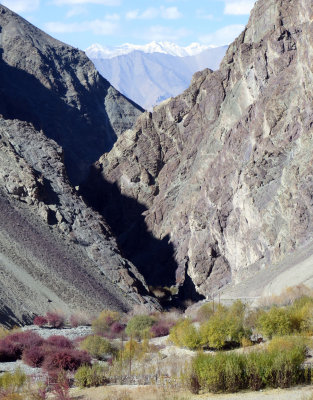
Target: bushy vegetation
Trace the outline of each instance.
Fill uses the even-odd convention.
[[[111,357],[117,354],[117,349],[106,339],[102,337],[95,335],[94,336],[90,336],[85,339],[81,342],[80,347],[83,350],[87,351],[91,356],[100,360],[105,360],[108,356]]]
[[[121,314],[115,311],[107,310],[103,310],[96,319],[92,321],[92,329],[96,335],[106,336],[112,338],[120,334],[124,330],[124,326],[120,322],[121,318]]]
[[[151,316],[145,315],[137,315],[133,317],[128,321],[125,331],[129,337],[137,338],[138,340],[149,337],[150,335],[150,330],[153,325],[154,325],[155,321]]]
[[[105,385],[108,381],[108,378],[106,377],[107,371],[107,367],[97,364],[93,364],[95,365],[89,366],[85,365],[79,368],[75,374],[75,384],[81,388]]]
[[[65,349],[65,348],[54,352],[50,352],[45,356],[44,361],[42,365],[45,370],[49,372],[55,370],[66,370],[73,371],[77,370],[80,366],[85,365],[91,365],[91,358],[87,352],[70,349]]]
[[[185,347],[194,350],[199,348],[201,344],[201,338],[199,333],[197,329],[194,325],[191,319],[182,319],[177,322],[175,326],[170,330],[170,334],[169,338],[171,342],[178,346]]]
[[[177,388],[183,383],[194,393],[204,390],[215,392],[234,392],[245,389],[259,390],[266,387],[288,387],[292,385],[311,382],[311,368],[304,365],[309,338],[313,332],[313,298],[307,295],[298,297],[283,306],[262,307],[250,309],[240,301],[234,302],[231,306],[209,303],[202,305],[198,311],[187,318],[175,311],[167,313],[155,312],[148,315],[141,309],[139,314],[123,314],[105,309],[92,323],[93,334],[89,336],[72,341],[63,336],[57,335],[44,339],[34,332],[17,330],[9,331],[5,329],[0,330],[0,362],[22,359],[27,365],[43,368],[55,390],[51,398],[69,400],[69,377],[73,378],[75,372],[75,384],[81,387],[99,386],[108,383],[124,383],[135,377],[141,379],[159,383],[166,379],[166,385]],[[24,390],[23,378],[19,374],[5,374],[0,377],[0,399],[47,400],[47,390],[52,391],[52,385],[44,386],[42,394]],[[184,365],[180,360],[164,358],[162,351],[165,341],[150,341],[154,337],[168,335],[173,344],[199,352],[183,373]],[[37,317],[37,326],[64,326],[64,317],[58,313],[49,313],[44,317]],[[206,349],[215,350],[214,355],[201,353]],[[235,350],[239,346],[246,347],[255,346],[244,350]],[[71,322],[74,327],[79,323],[76,317]],[[190,353],[186,352],[186,357],[191,357]]]
[[[186,347],[192,350],[199,350],[202,348],[210,348],[221,349],[228,345],[235,346],[239,346],[244,338],[248,339],[251,334],[251,330],[245,327],[245,306],[239,301],[234,303],[231,307],[227,308],[223,306],[217,306],[215,311],[211,310],[211,305],[207,308],[201,307],[199,311],[201,310],[200,317],[203,321],[198,330],[191,319],[182,319],[170,330],[170,340],[175,344],[179,346]],[[203,320],[205,315],[209,320]]]
[[[276,335],[289,335],[295,333],[300,333],[310,335],[313,331],[313,298],[305,296],[296,300],[293,304],[283,307],[274,306],[267,311],[261,312],[257,322],[257,326],[260,332],[266,337],[271,338]]]
[[[260,390],[265,387],[275,387],[285,388],[305,381],[305,376],[301,365],[305,359],[306,351],[306,347],[301,339],[297,339],[285,337],[278,340],[272,347],[247,354],[240,354],[232,352],[222,352],[212,355],[199,354],[192,362],[192,379],[196,378],[199,384],[199,388],[207,390],[214,393],[223,392],[234,392],[244,389]]]

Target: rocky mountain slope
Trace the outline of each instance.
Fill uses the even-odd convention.
[[[103,152],[110,149],[118,136],[126,129],[131,127],[142,110],[115,90],[110,84],[97,73],[89,59],[80,51],[54,39],[7,9],[2,5],[0,11],[1,24],[0,41],[2,57],[1,66],[1,81],[0,114],[9,119],[15,118],[32,123],[37,130],[42,129],[47,136],[55,140],[64,150],[65,163],[71,180],[76,184],[82,180],[88,171],[89,165],[96,161]]]
[[[12,325],[30,320],[34,313],[40,314],[52,309],[60,309],[66,312],[81,310],[95,312],[107,307],[127,310],[135,304],[146,304],[150,308],[158,305],[150,299],[144,279],[133,265],[122,256],[108,225],[100,215],[88,208],[72,185],[81,181],[88,172],[90,164],[104,151],[110,147],[121,132],[132,125],[136,117],[141,114],[140,108],[125,98],[98,74],[85,54],[51,38],[5,7],[0,5],[0,210],[0,321]]]
[[[156,105],[167,98],[176,96],[184,91],[189,85],[193,74],[196,72],[205,68],[218,69],[220,63],[226,52],[227,46],[217,48],[207,49],[191,56],[181,56],[157,52],[133,51],[127,54],[111,58],[103,57],[93,57],[94,52],[86,50],[86,54],[90,57],[100,74],[104,77],[116,88],[126,96],[134,101],[145,109],[150,110]]]
[[[181,95],[164,103],[139,117],[134,128],[121,135],[110,152],[102,156],[96,164],[87,186],[97,184],[98,192],[89,197],[89,201],[107,217],[125,254],[134,261],[148,280],[168,285],[176,283],[183,286],[187,282],[189,288],[194,286],[197,292],[208,297],[231,282],[236,283],[242,282],[262,269],[267,269],[312,242],[313,224],[313,165],[312,160],[313,138],[313,21],[313,6],[311,2],[299,0],[258,0],[245,30],[230,46],[218,71],[205,70],[194,75],[191,86]],[[129,213],[120,215],[121,206],[128,207]],[[107,187],[113,188],[108,196]]]

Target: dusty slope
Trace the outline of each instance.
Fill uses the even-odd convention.
[[[138,120],[134,129],[121,136],[111,151],[101,157],[92,178],[100,185],[102,179],[118,189],[111,200],[101,191],[90,200],[103,214],[111,216],[111,223],[126,254],[136,263],[147,278],[156,275],[155,281],[168,284],[176,282],[182,284],[187,273],[199,293],[209,296],[229,282],[239,283],[263,268],[269,268],[312,241],[313,223],[313,168],[312,159],[313,137],[313,76],[312,29],[313,6],[311,2],[299,0],[259,0],[254,7],[247,27],[229,48],[218,72],[206,70],[196,74],[190,87],[181,95],[156,107],[152,113],[145,113]],[[152,240],[169,242],[171,249],[165,256],[163,251],[155,252],[154,257],[149,259]],[[137,203],[137,211],[122,220],[115,205]],[[134,232],[141,233],[143,224],[150,237],[142,235],[143,242],[137,247],[132,239]],[[145,258],[142,254],[142,244],[149,250]],[[163,276],[172,277],[165,283]]]

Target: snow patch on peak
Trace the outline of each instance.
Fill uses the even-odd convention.
[[[90,46],[85,51],[88,56],[93,59],[109,59],[118,56],[128,54],[134,51],[141,51],[145,53],[161,53],[181,57],[197,55],[198,54],[209,48],[209,46],[199,44],[195,42],[190,44],[189,46],[184,47],[168,41],[162,41],[158,42],[154,41],[145,45],[137,45],[129,43],[126,43],[116,47],[107,47],[97,43]]]

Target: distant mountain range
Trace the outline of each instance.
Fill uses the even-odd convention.
[[[215,70],[218,69],[220,63],[225,54],[227,46],[211,48],[195,43],[187,47],[181,47],[169,42],[153,42],[143,46],[126,44],[114,49],[109,49],[96,44],[86,49],[86,53],[93,62],[100,74],[104,77],[117,89],[126,96],[149,111],[156,105],[168,98],[176,96],[186,89],[189,85],[193,74],[198,71],[208,68]]]
[[[113,48],[109,47],[102,46],[101,44],[92,44],[86,51],[90,58],[102,58],[111,58],[122,55],[128,54],[134,51],[141,51],[145,53],[161,53],[182,57],[196,55],[209,48],[211,48],[210,46],[202,45],[198,43],[193,43],[186,47],[178,46],[177,44],[167,41],[162,41],[158,42],[154,41],[145,45],[138,45],[127,43]]]

